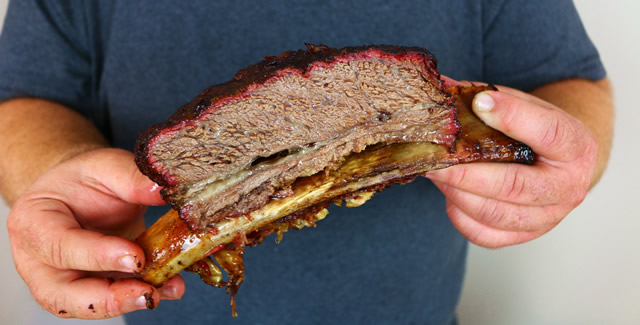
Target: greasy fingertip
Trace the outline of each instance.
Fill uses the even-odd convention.
[[[162,187],[157,184],[144,175],[138,170],[136,170],[133,184],[132,185],[133,187],[131,197],[131,201],[141,204],[148,205],[164,205],[167,203],[161,198],[161,193]]]
[[[165,205],[159,193],[161,188],[146,176],[141,173],[134,161],[134,157],[132,153],[121,149],[104,149],[99,152],[100,156],[98,165],[91,165],[90,171],[95,179],[104,184],[108,190],[124,201],[131,203],[143,205]]]
[[[54,315],[63,318],[98,319],[102,319],[115,317],[138,310],[155,308],[160,300],[160,294],[153,286],[133,278],[115,280],[108,278],[88,277],[86,278],[77,278],[70,281],[50,281],[51,279],[41,279],[37,281],[49,281],[46,292],[39,292],[34,294],[36,301]]]
[[[161,296],[157,289],[150,285],[141,281],[134,279],[123,279],[115,282],[110,286],[111,296],[111,306],[107,305],[107,309],[113,309],[115,314],[123,314],[137,310],[150,309],[154,309],[159,303],[161,299]]]
[[[143,268],[144,264],[144,258],[137,254],[133,254],[129,253],[122,256],[118,258],[118,262],[117,266],[121,269],[116,269],[119,271],[129,273],[134,273],[139,271]]]
[[[144,253],[140,247],[134,243],[126,239],[116,236],[105,236],[97,233],[82,229],[73,230],[73,235],[66,236],[61,247],[65,247],[62,260],[58,263],[53,263],[54,266],[61,266],[68,269],[74,269],[94,271],[119,271],[129,273],[137,272],[143,268],[145,259]]]
[[[145,198],[143,203],[149,205],[153,205],[157,206],[161,205],[165,205],[166,203],[162,197],[161,194],[162,187],[149,179],[147,185],[142,187],[142,191],[146,191],[145,195],[144,193]]]

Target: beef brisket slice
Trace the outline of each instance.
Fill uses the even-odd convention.
[[[461,126],[461,130],[455,143],[455,152],[444,146],[427,142],[397,143],[386,145],[373,145],[358,153],[352,153],[343,160],[336,169],[322,171],[310,176],[296,179],[287,190],[279,191],[279,199],[270,201],[265,205],[250,213],[248,217],[228,218],[202,231],[192,231],[173,209],[150,227],[136,240],[145,252],[146,264],[140,275],[143,280],[158,286],[170,279],[186,267],[204,259],[209,267],[213,267],[207,256],[220,249],[236,249],[245,245],[256,245],[272,232],[280,237],[284,231],[313,225],[327,214],[322,209],[332,202],[342,202],[349,207],[361,205],[376,193],[393,184],[405,183],[426,172],[458,164],[484,161],[532,164],[536,158],[529,147],[489,127],[472,112],[471,103],[477,93],[496,88],[472,86],[468,87],[450,87],[445,91],[452,96]],[[206,272],[203,276],[220,282],[219,274],[207,268],[200,269]],[[406,222],[391,216],[386,222]]]
[[[238,73],[231,81],[208,88],[189,103],[180,108],[168,121],[153,126],[140,137],[136,150],[136,162],[143,172],[163,187],[163,198],[174,207],[193,229],[202,229],[227,217],[245,214],[262,206],[272,197],[286,193],[286,187],[299,177],[309,176],[337,164],[348,154],[361,151],[367,146],[380,143],[430,142],[453,147],[459,127],[450,98],[444,91],[433,56],[425,49],[390,46],[370,46],[333,49],[323,46],[308,45],[306,50],[285,52],[280,57],[271,57]]]

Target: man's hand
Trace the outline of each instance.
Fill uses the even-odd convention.
[[[158,186],[141,174],[136,167],[131,152],[115,149],[99,149],[79,155],[56,166],[39,178],[14,204],[7,222],[13,255],[17,270],[26,283],[37,302],[51,313],[60,317],[72,317],[93,319],[113,317],[136,310],[155,307],[161,299],[179,299],[184,292],[184,282],[178,275],[159,289],[133,278],[131,273],[140,270],[144,265],[144,254],[140,247],[130,240],[144,230],[144,222],[142,218],[147,206],[163,204]]]
[[[535,163],[531,166],[512,164],[480,163],[461,165],[428,173],[427,177],[443,192],[447,200],[447,212],[454,226],[473,243],[486,247],[501,247],[526,242],[541,236],[553,228],[572,210],[583,201],[591,185],[598,155],[598,143],[586,125],[563,110],[534,96],[510,88],[500,87],[500,91],[485,91],[475,96],[473,104],[474,112],[490,126],[530,146],[537,155]]]

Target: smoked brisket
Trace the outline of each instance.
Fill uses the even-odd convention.
[[[442,145],[453,151],[460,128],[451,97],[444,89],[433,55],[423,48],[376,45],[335,49],[320,45],[307,45],[307,50],[289,51],[277,57],[270,57],[241,71],[229,82],[208,88],[180,109],[166,122],[152,126],[139,138],[136,148],[136,162],[141,170],[162,187],[163,198],[176,209],[193,230],[203,230],[227,218],[241,216],[259,208],[271,200],[288,196],[290,185],[298,178],[310,176],[324,170],[336,168],[349,154],[359,152],[370,146],[383,144],[425,142]]]

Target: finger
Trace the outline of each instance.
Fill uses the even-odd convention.
[[[138,272],[144,265],[144,253],[138,245],[126,239],[115,236],[110,236],[80,228],[70,209],[60,201],[49,199],[40,199],[36,200],[22,200],[17,202],[11,217],[9,233],[38,259],[48,265],[61,269],[70,269],[90,271],[107,271]]]
[[[160,286],[156,288],[162,300],[175,300],[180,299],[184,295],[185,289],[185,284],[183,278],[178,274]],[[119,272],[115,271],[110,271],[108,272],[90,272],[91,276],[99,278],[105,278],[113,280],[113,281],[118,280],[136,278],[136,276],[130,273]]]
[[[183,278],[178,274],[165,283],[162,287],[158,288],[158,291],[162,300],[173,300],[180,299],[184,295],[185,289],[185,284]]]
[[[528,145],[538,154],[555,161],[568,162],[583,156],[588,149],[595,143],[586,128],[577,120],[573,118],[567,113],[557,108],[541,106],[534,102],[529,101],[505,92],[495,91],[484,91],[475,96],[473,102],[473,111],[488,125]]]
[[[40,265],[30,264],[35,266],[24,279],[32,290],[32,294],[38,303],[54,315],[65,318],[99,319],[119,316],[132,311],[144,309],[152,309],[157,306],[161,298],[160,293],[151,285],[133,278],[117,280],[113,280],[109,278],[83,277],[81,272],[75,271],[61,271],[46,265]]]
[[[515,204],[528,205],[550,205],[574,200],[573,196],[579,194],[563,189],[570,180],[571,173],[561,171],[544,163],[539,163],[535,166],[516,164],[488,163],[475,163],[473,164],[464,164],[426,173],[424,176],[434,181],[447,184],[454,188],[485,197]]]
[[[95,185],[95,183],[102,185],[105,191],[111,192],[119,198],[129,203],[145,205],[163,205],[165,204],[160,195],[161,188],[147,177],[140,172],[135,163],[133,154],[127,151],[118,149],[104,149],[99,151],[94,151],[83,157],[87,163],[84,166],[84,170],[89,177],[85,177],[84,182]],[[92,159],[91,155],[100,155],[100,159]]]
[[[493,199],[480,196],[454,188],[443,183],[433,182],[445,195],[450,202],[460,209],[467,215],[473,218],[482,224],[498,230],[525,232],[537,231],[553,226],[559,222],[562,216],[567,215],[557,206],[527,206],[517,205]]]
[[[527,242],[539,237],[546,233],[549,229],[531,232],[514,232],[496,229],[484,225],[468,215],[462,210],[451,202],[447,200],[447,213],[454,227],[465,237],[471,242],[479,246],[490,248],[498,248]]]

